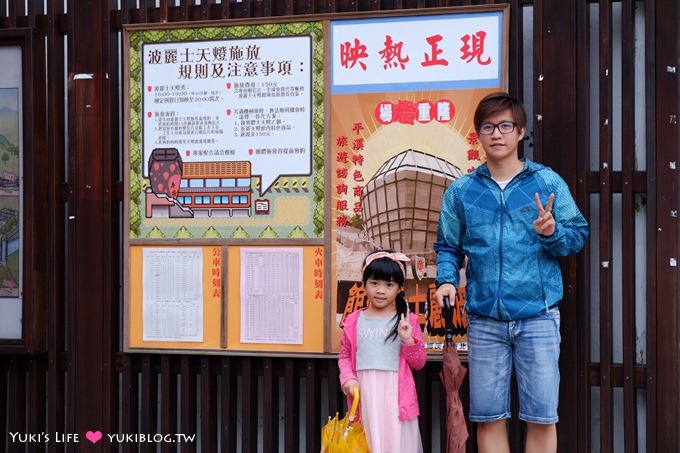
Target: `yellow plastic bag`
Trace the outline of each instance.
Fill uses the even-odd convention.
[[[353,401],[351,409],[342,419],[338,419],[337,412],[333,418],[329,417],[328,423],[322,429],[321,436],[322,440],[321,453],[368,453],[369,449],[363,427],[359,421],[355,421],[356,412],[359,401],[359,394],[357,388],[355,388]]]

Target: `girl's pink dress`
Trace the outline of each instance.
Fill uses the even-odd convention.
[[[371,453],[423,453],[422,442],[417,418],[401,421],[399,419],[398,399],[394,396],[398,393],[398,372],[379,370],[358,370],[357,374],[361,387],[360,405],[362,414],[361,419],[367,438]]]
[[[418,421],[419,410],[414,379],[412,370],[423,368],[427,359],[417,315],[411,313],[409,319],[412,326],[415,345],[401,345],[399,371],[391,371],[371,369],[356,370],[357,340],[357,326],[359,318],[366,309],[364,308],[347,316],[343,322],[343,331],[338,359],[341,386],[350,379],[356,379],[360,384],[360,399],[359,416],[366,432],[371,453],[423,453],[422,444]],[[352,397],[348,396],[348,408],[352,403]]]

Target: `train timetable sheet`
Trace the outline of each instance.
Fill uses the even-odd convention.
[[[241,302],[241,343],[296,344],[302,344],[303,340],[303,248],[258,248],[241,248],[241,280],[240,284]]]

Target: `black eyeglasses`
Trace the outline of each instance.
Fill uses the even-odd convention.
[[[516,123],[509,121],[504,121],[496,124],[492,123],[484,123],[480,126],[479,131],[479,135],[492,135],[496,128],[503,134],[508,134],[512,133],[517,125]]]

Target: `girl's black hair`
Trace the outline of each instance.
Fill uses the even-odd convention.
[[[405,282],[405,276],[399,264],[390,258],[386,257],[374,259],[363,271],[362,280],[364,286],[369,278],[394,282],[403,287]],[[395,324],[386,338],[385,342],[398,336],[398,328],[402,314],[406,316],[408,312],[408,303],[403,290],[397,294],[395,301],[396,313],[395,315],[396,319]],[[368,258],[375,253],[382,252],[395,253],[391,250],[377,250],[371,253],[366,257]],[[405,269],[406,263],[401,262]]]

